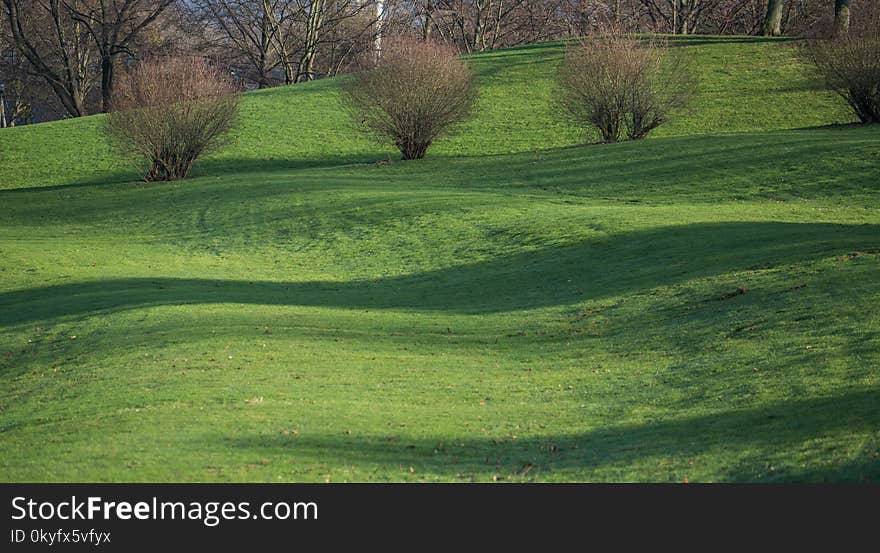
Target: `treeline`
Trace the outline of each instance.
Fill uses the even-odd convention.
[[[411,36],[445,43],[460,52],[468,53],[568,37],[586,36],[610,25],[627,32],[695,34],[803,35],[831,20],[839,31],[859,16],[855,0],[851,11],[848,0],[741,0],[0,0],[0,127],[109,111],[119,76],[143,60],[185,55],[203,58],[227,74],[244,89],[302,82],[373,67],[388,37]]]

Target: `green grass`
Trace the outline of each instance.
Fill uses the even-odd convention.
[[[797,60],[792,42],[777,39],[695,38],[680,41],[696,78],[698,92],[690,107],[652,135],[657,137],[805,128],[854,121],[842,101],[833,94],[816,89]],[[196,174],[209,175],[267,169],[297,169],[305,166],[350,164],[400,156],[390,149],[379,147],[353,130],[340,105],[337,80],[325,80],[296,86],[269,89],[248,94],[245,99],[241,124],[234,145],[216,154],[196,169]],[[568,146],[596,140],[567,122],[553,105],[552,81],[565,47],[559,42],[484,53],[470,58],[480,78],[479,117],[464,125],[460,135],[438,142],[428,155],[461,157],[530,152]],[[116,157],[100,133],[100,116],[7,130],[0,134],[0,189],[67,184],[133,180],[137,177],[128,164]]]
[[[483,86],[480,117],[420,162],[373,165],[391,153],[345,131],[333,80],[248,95],[236,145],[203,162],[192,181],[139,185],[95,133],[99,117],[0,131],[0,207],[0,481],[15,481],[816,481],[880,481],[880,229],[880,127],[826,126],[849,120],[836,98],[810,87],[787,42],[705,39],[687,43],[702,85],[694,106],[647,142],[576,147],[586,139],[549,109],[550,80],[561,51],[554,43],[474,56]]]

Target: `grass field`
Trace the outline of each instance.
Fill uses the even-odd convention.
[[[693,106],[645,142],[597,146],[554,113],[550,101],[552,74],[563,50],[555,43],[473,56],[482,86],[480,116],[417,162],[373,164],[394,154],[348,131],[333,80],[248,94],[235,144],[201,163],[192,181],[142,185],[98,136],[99,117],[0,131],[0,481],[880,481],[880,127],[853,126],[841,101],[810,84],[787,41],[702,38],[683,43],[701,85]]]

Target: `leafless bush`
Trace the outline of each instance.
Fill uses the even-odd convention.
[[[848,32],[832,27],[831,23],[826,23],[823,30],[818,31],[815,38],[808,40],[801,51],[814,68],[818,78],[845,100],[862,123],[880,123],[880,3],[865,4],[858,19],[853,19]]]
[[[628,140],[644,139],[651,131],[666,122],[672,110],[685,104],[693,83],[679,53],[658,42],[628,38],[616,33],[593,39],[588,39],[568,49],[558,74],[559,102],[579,124],[595,127],[599,131],[602,141],[608,143],[618,141],[624,133]]]
[[[377,66],[373,69],[355,76],[345,87],[344,98],[353,115],[367,129],[381,139],[390,139],[400,151],[404,160],[422,159],[435,139],[451,131],[455,124],[464,120],[471,114],[476,95],[474,76],[464,61],[459,59],[454,47],[408,38],[387,41]]]
[[[239,99],[236,88],[231,80],[201,59],[183,57],[149,60],[141,63],[119,83],[112,100],[112,112],[108,115],[106,130],[111,140],[124,151],[150,163],[150,168],[144,177],[146,181],[171,181],[186,178],[195,160],[205,153],[222,145],[237,116]]]

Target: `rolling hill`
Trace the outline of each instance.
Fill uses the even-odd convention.
[[[479,116],[416,162],[374,163],[395,155],[352,131],[338,102],[338,79],[248,93],[233,145],[203,161],[190,181],[144,185],[100,138],[101,116],[0,130],[0,481],[880,481],[880,220],[880,128],[853,125],[842,101],[812,85],[788,41],[702,37],[675,43],[686,51],[700,85],[693,105],[645,142],[598,146],[554,112],[551,82],[563,45],[552,43],[472,56],[481,84]]]

